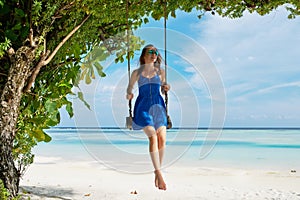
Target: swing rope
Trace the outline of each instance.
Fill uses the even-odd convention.
[[[127,0],[126,3],[126,17],[127,21],[126,34],[126,46],[127,56],[128,74],[128,78],[130,84],[131,75],[130,72],[130,38],[129,21],[129,0]],[[128,102],[129,112],[129,117],[126,117],[126,127],[131,130],[132,130],[132,120],[133,116],[132,111],[132,101],[130,98]]]
[[[165,57],[164,61],[165,67],[165,84],[167,84],[167,52],[167,16],[167,0],[165,0],[164,3],[164,51]],[[165,103],[166,109],[167,123],[167,127],[165,128],[169,129],[172,128],[172,122],[170,116],[168,114],[168,93],[169,92],[165,91]]]
[[[130,83],[131,74],[130,73],[130,40],[129,33],[130,35],[129,26],[129,0],[127,0],[126,6],[126,10],[127,26],[127,34],[126,32],[127,40],[127,59],[128,63],[127,61],[128,69],[128,79]],[[131,118],[133,117],[132,112],[132,100],[130,99],[128,103],[129,109],[129,117]]]
[[[165,73],[165,84],[167,84],[167,35],[166,31],[167,25],[166,27],[167,19],[167,14],[166,10],[167,0],[165,0],[164,5],[164,53],[165,59],[164,57]],[[167,116],[168,114],[168,94],[166,90],[165,93],[165,99],[166,111]]]

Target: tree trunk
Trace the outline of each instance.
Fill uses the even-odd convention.
[[[19,108],[24,86],[30,72],[30,66],[34,59],[34,50],[29,47],[21,47],[15,54],[11,56],[11,65],[7,81],[2,92],[0,102],[0,153],[1,151],[0,160],[0,177],[4,184],[4,185],[9,191],[12,198],[18,194],[20,174],[19,173],[15,166],[12,154],[13,146],[13,141],[15,137],[17,123],[19,112]]]

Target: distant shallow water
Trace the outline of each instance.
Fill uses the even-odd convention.
[[[205,166],[214,167],[225,167],[278,170],[287,170],[294,169],[300,171],[300,129],[269,129],[265,128],[261,129],[246,129],[225,129],[221,130],[193,129],[174,129],[168,130],[167,137],[167,145],[165,154],[164,165],[166,167],[173,165],[183,165],[199,167]],[[127,172],[139,173],[152,170],[152,166],[148,154],[148,139],[142,131],[130,131],[125,129],[105,128],[83,128],[79,129],[69,128],[53,128],[45,131],[52,137],[51,143],[41,143],[34,149],[35,155],[42,156],[60,157],[67,160],[95,160],[102,164],[114,169]]]

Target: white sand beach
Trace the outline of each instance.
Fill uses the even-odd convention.
[[[82,200],[129,200],[133,199],[137,200],[170,199],[190,199],[195,199],[208,200],[215,199],[230,200],[251,199],[255,200],[266,199],[279,199],[292,200],[300,199],[300,171],[286,170],[280,171],[249,169],[239,169],[227,168],[219,166],[214,167],[196,166],[187,167],[175,164],[163,170],[164,175],[167,185],[167,191],[159,191],[154,185],[154,176],[152,173],[134,174],[120,172],[109,169],[93,160],[77,161],[71,160],[67,160],[57,157],[45,157],[37,156],[34,164],[31,165],[21,181],[21,191],[25,192],[24,197],[30,197],[31,200],[37,200],[41,199],[50,200]]]

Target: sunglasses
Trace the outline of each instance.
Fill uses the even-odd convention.
[[[155,54],[157,57],[158,55],[159,54],[157,50],[149,50],[148,53],[152,55]]]

